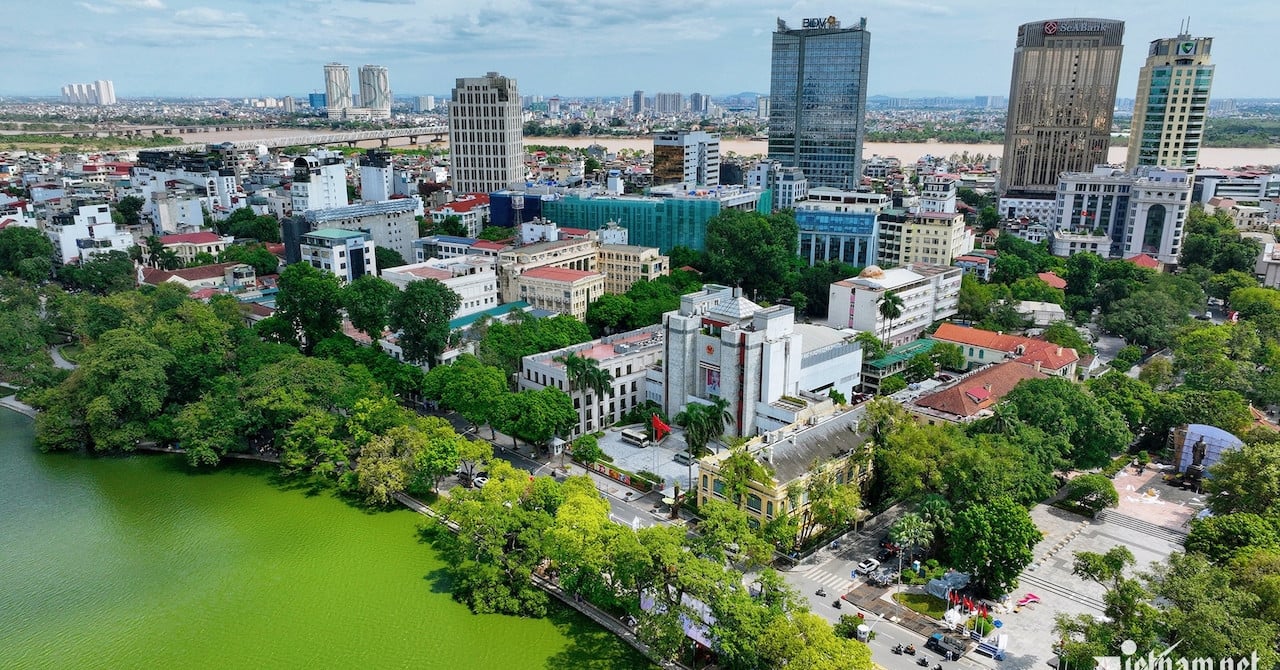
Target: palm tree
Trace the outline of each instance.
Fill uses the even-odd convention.
[[[885,346],[889,348],[889,337],[891,333],[893,321],[901,316],[904,303],[901,297],[893,291],[886,291],[879,301],[879,315],[885,319],[887,324],[884,337]]]
[[[710,405],[703,405],[710,439],[718,439],[725,434],[727,428],[733,424],[733,417],[729,410],[729,402],[721,396],[713,396]]]
[[[892,541],[899,546],[899,583],[901,579],[900,573],[903,558],[909,549],[922,548],[930,545],[933,538],[933,528],[917,513],[906,513],[897,520],[890,529],[889,536]]]
[[[706,449],[706,445],[713,435],[711,431],[711,415],[706,410],[709,406],[698,403],[689,403],[674,419],[677,424],[685,427],[685,441],[690,454],[696,458],[701,456]]]

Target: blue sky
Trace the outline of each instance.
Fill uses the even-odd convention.
[[[322,64],[336,60],[354,67],[367,63],[387,65],[394,94],[447,94],[455,78],[495,70],[517,79],[522,93],[565,96],[629,94],[633,90],[726,93],[768,90],[770,35],[779,16],[797,26],[801,17],[835,15],[847,24],[865,14],[872,37],[869,93],[892,95],[1006,95],[1017,24],[1031,20],[1077,16],[1126,20],[1126,52],[1118,96],[1133,97],[1136,75],[1150,40],[1175,35],[1183,18],[1190,15],[1193,35],[1216,37],[1212,53],[1217,67],[1213,97],[1280,97],[1280,70],[1267,63],[1280,19],[1280,4],[1273,0],[1145,0],[1058,2],[1031,0],[882,0],[770,3],[753,0],[222,0],[8,0],[5,4],[12,57],[0,81],[0,95],[56,95],[62,83],[113,79],[119,97],[159,95],[251,96],[301,94],[323,88]]]

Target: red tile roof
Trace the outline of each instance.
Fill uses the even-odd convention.
[[[469,212],[473,209],[480,206],[488,206],[490,203],[489,195],[484,193],[473,193],[463,195],[437,209],[431,211],[436,212],[446,213],[444,212],[464,213]]]
[[[221,237],[212,232],[197,232],[195,233],[164,235],[160,239],[162,244],[165,245],[186,243],[195,244],[211,244],[221,242]]]
[[[1043,340],[944,323],[939,328],[932,337],[937,340],[994,350],[1017,355],[1014,360],[1030,365],[1040,364],[1041,368],[1050,371],[1057,371],[1079,360],[1079,353],[1074,349],[1065,347]]]
[[[230,262],[168,271],[159,270],[154,268],[143,268],[143,283],[151,285],[157,285],[175,277],[188,281],[195,281],[214,278],[223,276],[226,269],[243,264],[235,262]]]
[[[1052,272],[1042,272],[1037,274],[1038,279],[1039,278],[1051,287],[1057,289],[1065,289],[1067,285],[1067,282],[1056,274]]]
[[[962,379],[955,385],[915,400],[916,405],[962,418],[968,418],[996,404],[1020,382],[1029,379],[1043,379],[1048,376],[1028,365],[1014,361],[1008,361],[987,368]]]
[[[575,282],[588,277],[601,276],[598,272],[583,271],[568,268],[548,267],[540,267],[527,270],[522,276],[539,279],[545,279],[554,281]]]
[[[501,243],[487,240],[479,240],[472,245],[472,248],[486,250],[500,251],[506,247],[506,245]]]
[[[1158,270],[1161,266],[1160,261],[1144,253],[1145,254],[1138,254],[1124,259],[1140,267]]]

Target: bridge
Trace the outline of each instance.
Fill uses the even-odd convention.
[[[219,144],[230,144],[237,150],[252,150],[259,146],[264,146],[270,149],[297,146],[347,144],[354,147],[359,142],[379,140],[384,147],[389,146],[391,138],[408,137],[410,145],[417,145],[419,137],[443,138],[449,130],[445,125],[343,132],[323,134],[303,134],[281,137],[239,141]],[[183,144],[176,148],[182,150],[203,150],[209,143]]]

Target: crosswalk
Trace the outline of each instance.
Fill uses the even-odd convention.
[[[834,592],[842,594],[850,591],[858,584],[846,575],[836,574],[817,566],[799,573],[804,578]]]

